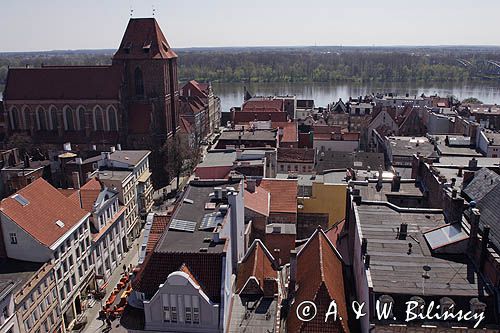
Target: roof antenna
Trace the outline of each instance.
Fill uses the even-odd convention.
[[[154,18],[155,14],[155,8],[153,4],[152,6],[152,15]]]

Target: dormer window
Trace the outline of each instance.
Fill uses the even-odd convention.
[[[151,46],[152,42],[151,41],[149,42],[145,42],[143,46],[143,52],[145,53],[149,53]]]
[[[442,315],[444,315],[446,313],[453,313],[455,308],[455,303],[452,299],[447,297],[444,297],[440,299],[441,316]]]
[[[130,54],[130,53],[132,46],[132,42],[126,42],[126,44],[124,46],[124,50],[126,54]]]

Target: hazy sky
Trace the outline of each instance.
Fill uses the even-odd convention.
[[[157,18],[169,42],[174,48],[200,46],[321,45],[500,45],[500,0],[494,0],[265,0],[96,0],[0,0],[0,51],[14,51],[117,48],[130,15],[130,7],[134,8],[134,17],[150,17],[154,5]]]

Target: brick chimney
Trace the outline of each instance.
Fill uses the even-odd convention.
[[[391,192],[399,192],[401,184],[401,176],[397,175],[393,177],[391,185]]]
[[[254,179],[247,179],[247,190],[252,193],[254,193],[256,189],[256,180]]]
[[[76,172],[72,172],[72,178],[73,188],[76,189],[80,189],[80,178],[79,173],[75,171]]]

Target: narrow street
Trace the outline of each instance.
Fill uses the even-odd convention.
[[[126,264],[127,268],[130,264],[135,267],[138,261],[138,251],[140,242],[142,242],[143,232],[142,230],[140,236],[133,243],[133,244],[129,251],[119,264],[111,276],[108,285],[106,292],[106,296],[101,302],[105,302],[110,295],[114,287],[119,281],[122,276],[122,266]],[[126,330],[120,326],[119,319],[112,321],[112,330],[107,330],[105,325],[101,320],[97,319],[99,311],[101,308],[101,303],[97,300],[92,308],[87,309],[86,313],[88,322],[85,328],[82,332],[84,333],[107,332],[126,332]]]

